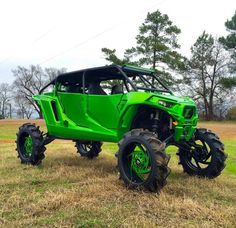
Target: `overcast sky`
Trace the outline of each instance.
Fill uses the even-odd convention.
[[[163,13],[167,14],[174,23],[180,28],[182,32],[179,38],[182,53],[189,56],[191,46],[199,35],[205,30],[213,35],[218,36],[226,34],[224,22],[232,17],[236,9],[236,0],[147,0],[143,1],[137,0],[121,0],[117,1],[109,0],[101,0],[97,1],[87,0],[83,1],[77,0],[0,0],[0,82],[11,82],[15,79],[10,71],[18,65],[28,66],[31,64],[39,64],[43,67],[65,67],[68,71],[72,70],[103,65],[107,64],[101,51],[101,47],[115,48],[121,57],[125,49],[135,45],[135,36],[137,35],[139,26],[144,20],[148,12],[152,12],[158,9]]]

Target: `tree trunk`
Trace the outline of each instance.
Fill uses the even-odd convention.
[[[209,104],[209,108],[208,106],[209,114],[209,120],[212,120],[214,117],[213,106],[214,108],[213,101],[213,94],[210,95]]]
[[[154,49],[153,58],[153,69],[157,68],[156,67],[156,52]],[[152,84],[155,88],[154,81],[154,77],[152,77]]]
[[[213,108],[210,104],[209,106],[209,111],[208,116],[208,120],[213,120],[214,118]]]
[[[208,109],[208,103],[206,98],[204,97],[203,96],[204,103],[204,107],[205,111],[204,116],[205,120],[208,120],[208,112],[209,114]]]
[[[12,106],[10,102],[9,106],[10,110],[10,118],[12,118]]]
[[[43,119],[43,115],[41,111],[40,107],[37,102],[31,102],[31,103],[33,106],[36,112],[38,113],[39,119]]]
[[[2,118],[5,119],[5,102],[3,100],[2,107]]]

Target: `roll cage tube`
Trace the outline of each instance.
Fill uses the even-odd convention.
[[[115,65],[115,68],[119,70],[118,71],[122,74],[124,78],[128,81],[135,91],[139,91],[138,90],[137,88],[129,78],[122,69],[121,67]]]
[[[134,90],[134,91],[138,91],[138,89],[146,90],[151,91],[167,92],[171,94],[173,94],[165,85],[165,84],[161,82],[155,74],[156,73],[152,73],[148,74],[150,75],[156,79],[157,81],[165,90],[156,89],[149,81],[140,74],[138,74],[138,75],[146,87],[137,87],[130,79],[122,69],[122,67],[117,65],[114,65],[115,68],[121,73],[125,80],[124,81],[126,87],[127,89],[127,82],[129,83]],[[57,78],[55,78],[55,79],[42,88],[39,92],[39,94],[43,94],[42,93],[45,89],[51,85],[53,85],[56,87],[54,91],[56,95],[57,93]],[[83,93],[85,93],[85,76],[87,71],[86,69],[83,73],[82,79]],[[150,87],[152,88],[148,88],[148,84]]]
[[[138,75],[144,84],[147,86],[148,83],[152,88],[144,87],[138,87],[132,83],[132,82],[129,78],[121,68],[122,67],[115,66],[122,74],[125,78],[131,85],[135,91],[139,91],[137,90],[140,89],[151,91],[166,92],[167,92],[173,95],[173,93],[169,90],[165,84],[161,82],[155,74],[156,73],[152,73],[148,74],[150,75],[156,79],[165,90],[156,89],[149,81],[140,74]]]
[[[161,92],[171,93],[172,95],[172,92],[166,90],[162,90],[153,88],[139,87],[136,88],[138,89],[150,91],[154,91]]]
[[[153,73],[152,76],[164,87],[167,91],[168,92],[173,95],[172,91],[170,91],[164,83],[159,80],[155,73]]]
[[[83,90],[83,94],[85,94],[85,81],[86,71],[84,71],[82,77],[82,82]]]
[[[162,84],[161,83],[158,79],[158,81],[165,89],[166,90],[157,89],[144,77],[140,74],[139,76],[141,80],[146,87],[137,87],[137,89],[139,89],[151,91],[166,92],[172,93],[170,92],[172,91],[169,91],[167,87],[166,87]],[[150,89],[148,86],[148,85],[152,87]],[[153,74],[152,76],[154,76]]]
[[[56,84],[56,80],[55,83],[51,82],[49,83],[45,86],[39,91],[39,94],[43,94],[41,93],[48,87],[53,84],[55,85]]]
[[[125,80],[123,80],[126,88],[128,92],[129,90],[126,80],[128,81],[136,92],[137,90],[136,86],[132,83],[132,82],[122,70],[121,67],[120,67],[116,65],[113,66],[117,69],[119,69],[117,70],[121,73]],[[82,79],[83,93],[84,95],[85,93],[85,77],[87,72],[86,69],[83,73]]]

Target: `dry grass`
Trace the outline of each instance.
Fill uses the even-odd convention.
[[[215,132],[219,135],[222,140],[236,140],[236,122],[204,122],[199,124],[199,127],[204,127],[210,129],[214,132]]]
[[[0,227],[36,227],[40,226],[51,227],[157,227],[236,227],[236,174],[225,172],[217,179],[209,180],[190,177],[183,173],[181,167],[177,165],[177,161],[173,152],[170,164],[172,173],[168,179],[168,184],[159,195],[151,193],[132,191],[125,188],[123,182],[117,178],[116,161],[113,155],[116,149],[114,144],[105,144],[103,148],[104,152],[95,160],[88,160],[77,155],[73,143],[65,141],[57,141],[47,146],[46,158],[41,166],[36,167],[21,165],[16,157],[14,139],[17,128],[23,121],[0,121]],[[236,125],[222,125],[213,124],[211,128],[224,137],[223,127],[228,140],[233,140],[234,136],[228,138],[228,130],[236,131]],[[232,145],[236,148],[236,141]],[[43,125],[42,121],[38,124]]]

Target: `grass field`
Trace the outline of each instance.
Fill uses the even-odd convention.
[[[189,176],[182,172],[182,168],[178,164],[175,148],[167,149],[171,156],[170,165],[172,172],[168,179],[168,184],[160,194],[148,193],[128,190],[118,178],[114,154],[117,149],[115,144],[108,143],[104,144],[102,153],[97,159],[88,160],[77,155],[73,142],[58,140],[47,146],[46,157],[41,166],[37,167],[21,165],[16,155],[14,140],[18,127],[25,121],[1,120],[0,125],[0,227],[37,227],[41,226],[50,227],[165,227],[236,227],[236,123],[201,123],[200,126],[211,129],[219,135],[225,144],[228,155],[227,165],[221,176],[213,180],[201,179]],[[43,121],[36,122],[45,129]]]

